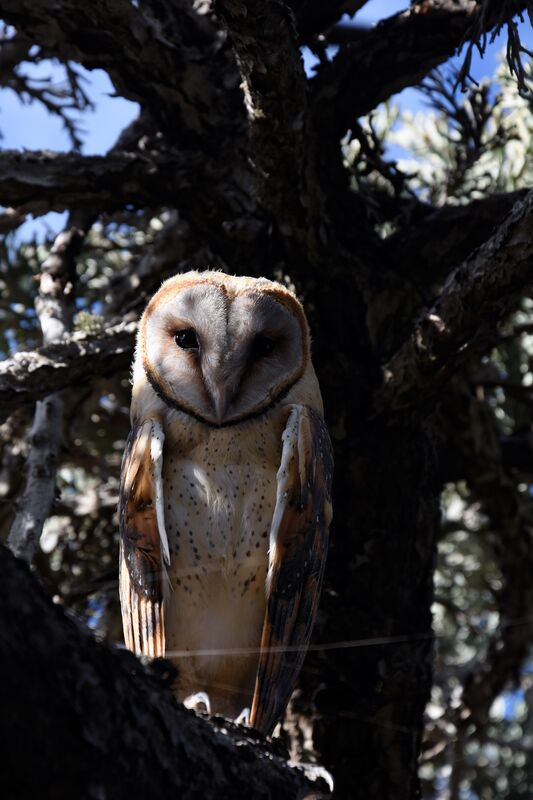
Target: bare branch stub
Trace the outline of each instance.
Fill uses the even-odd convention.
[[[518,202],[494,234],[446,279],[440,296],[432,308],[425,311],[410,337],[383,368],[384,381],[375,398],[375,407],[378,412],[394,413],[427,406],[445,381],[450,377],[477,337],[494,329],[517,302],[521,293],[533,280],[533,240],[530,234],[533,217],[533,190],[522,201]]]

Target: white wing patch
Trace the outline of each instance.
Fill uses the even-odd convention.
[[[164,500],[162,470],[163,466],[163,448],[165,436],[161,424],[158,420],[154,419],[150,421],[152,426],[151,437],[151,457],[153,464],[154,472],[155,505],[157,522],[161,545],[161,550],[163,559],[166,564],[170,566],[170,556],[168,538],[165,525],[164,508]]]

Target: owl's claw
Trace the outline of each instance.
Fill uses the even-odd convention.
[[[248,727],[250,726],[250,708],[247,707],[242,709],[239,715],[235,718],[234,723],[238,725],[242,725]]]
[[[197,706],[203,705],[207,714],[211,715],[211,707],[209,697],[206,692],[198,692],[188,696],[183,702],[184,706],[189,709],[193,709],[196,711],[202,711]]]

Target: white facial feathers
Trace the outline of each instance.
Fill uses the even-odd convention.
[[[166,282],[150,303],[142,320],[139,344],[139,356],[152,387],[165,402],[213,425],[231,424],[264,411],[286,392],[303,374],[309,358],[309,338],[304,316],[298,301],[281,285],[263,279],[237,278],[217,273],[206,272],[181,275]]]

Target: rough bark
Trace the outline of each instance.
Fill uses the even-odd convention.
[[[465,204],[436,208],[421,206],[414,211],[411,223],[400,232],[387,238],[383,245],[383,259],[394,264],[394,271],[423,290],[426,294],[443,282],[449,272],[489,238],[494,230],[511,210],[517,201],[525,198],[526,190],[493,195]]]
[[[26,353],[22,352],[0,363],[0,422],[24,404],[31,403],[49,394],[73,385],[86,383],[97,376],[110,376],[128,368],[131,362],[137,324],[132,322],[119,324],[105,331],[94,334],[82,333],[74,333],[63,341]]]
[[[142,207],[178,203],[190,187],[194,166],[199,160],[191,154],[185,155],[153,152],[141,153],[114,153],[103,156],[85,156],[69,153],[3,151],[0,155],[0,203],[5,206],[15,207],[18,213],[38,215],[52,211],[62,211],[66,209],[92,209],[99,212],[111,211],[131,205]]]
[[[2,653],[0,730],[2,736],[3,790],[6,797],[20,800],[38,796],[47,800],[70,800],[74,798],[160,798],[165,797],[240,798],[244,795],[275,800],[328,795],[328,782],[311,769],[307,778],[302,770],[289,766],[281,750],[268,745],[260,737],[217,718],[210,724],[176,702],[168,687],[173,679],[172,665],[156,661],[148,671],[129,651],[109,649],[47,599],[24,565],[0,548],[0,579],[5,594],[0,613],[0,648]],[[28,752],[32,762],[28,768]]]
[[[315,142],[311,129],[307,105],[307,85],[293,17],[284,0],[271,0],[267,3],[257,0],[218,0],[216,8],[229,32],[243,80],[242,84],[249,125],[249,156],[254,166],[259,201],[275,217],[288,249],[288,256],[304,258],[307,265],[317,267],[324,259],[324,248],[328,243],[328,229],[323,198],[316,174]]]
[[[436,303],[423,314],[410,338],[384,367],[384,383],[377,396],[376,404],[377,410],[400,411],[429,404],[442,384],[453,372],[476,338],[495,329],[533,280],[533,242],[530,232],[533,216],[533,192],[530,191],[524,200],[517,203],[493,236],[476,251],[449,276]]]

